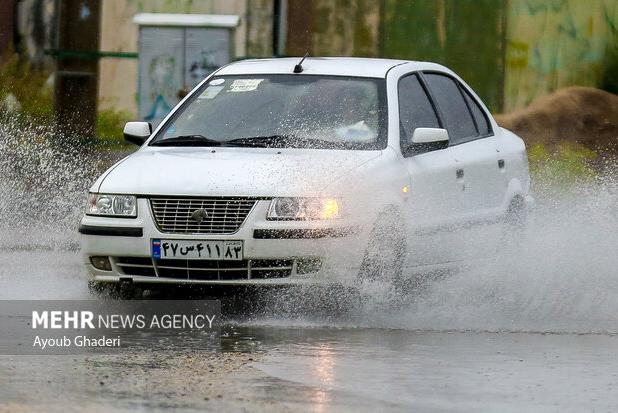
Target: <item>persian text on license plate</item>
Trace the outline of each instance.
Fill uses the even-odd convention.
[[[156,259],[181,259],[216,260],[243,260],[243,242],[235,240],[222,241],[212,240],[176,240],[152,239],[152,256]]]

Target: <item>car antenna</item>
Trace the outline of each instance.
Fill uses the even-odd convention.
[[[301,73],[303,70],[302,64],[309,54],[309,52],[306,52],[306,53],[303,57],[299,62],[299,63],[295,65],[293,72],[296,73]]]

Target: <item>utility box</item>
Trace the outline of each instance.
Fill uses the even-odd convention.
[[[134,16],[134,22],[139,25],[139,43],[138,47],[139,61],[138,100],[139,114],[142,119],[157,125],[182,98],[185,94],[216,69],[230,62],[234,55],[234,31],[240,20],[239,16],[232,15],[142,13]]]

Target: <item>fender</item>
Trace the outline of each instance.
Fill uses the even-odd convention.
[[[389,146],[382,151],[381,156],[372,159],[344,175],[326,187],[324,193],[340,196],[345,200],[349,208],[349,212],[354,215],[359,224],[365,227],[371,226],[378,219],[381,212],[393,207],[401,211],[405,207],[409,194],[402,189],[406,187],[409,188],[410,182],[409,173],[405,167],[399,160],[395,151]],[[362,194],[356,191],[359,187],[363,188]]]

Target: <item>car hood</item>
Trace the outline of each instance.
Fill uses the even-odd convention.
[[[148,148],[140,150],[108,170],[99,182],[98,192],[158,195],[188,195],[212,196],[223,195],[254,196],[309,196],[319,194],[330,184],[361,165],[381,155],[381,151],[324,150],[243,148]]]

